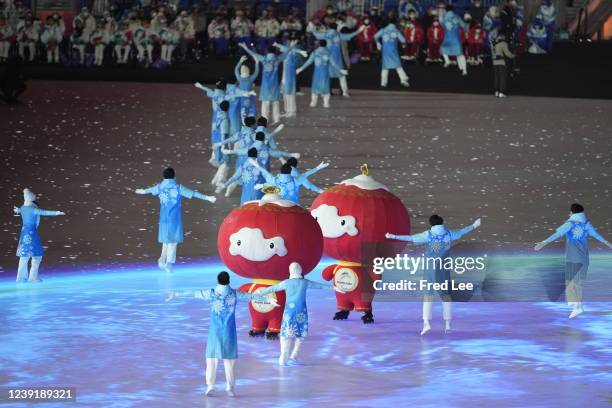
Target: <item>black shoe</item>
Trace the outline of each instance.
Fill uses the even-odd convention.
[[[250,337],[259,337],[264,336],[265,332],[263,331],[256,331],[252,329],[248,333]]]
[[[365,312],[361,319],[362,319],[363,323],[366,324],[374,323],[373,315],[372,312]]]
[[[269,332],[269,331],[265,333],[265,336],[267,340],[278,340],[279,336],[279,334],[275,332]]]
[[[350,312],[348,311],[340,311],[336,312],[333,318],[333,320],[346,320],[348,317]]]

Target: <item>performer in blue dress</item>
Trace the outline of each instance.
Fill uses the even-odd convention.
[[[449,230],[443,225],[444,221],[441,216],[434,214],[429,219],[431,230],[412,235],[397,235],[386,233],[386,238],[426,245],[425,255],[426,259],[434,259],[438,258],[444,260],[449,256],[452,243],[477,228],[481,226],[481,220],[477,219],[474,223],[459,230]],[[429,289],[425,292],[423,304],[423,328],[420,335],[423,335],[431,330],[430,321],[432,318],[432,310],[434,297],[436,293],[441,297],[443,304],[443,318],[445,322],[445,333],[451,332],[451,322],[452,314],[451,307],[452,301],[449,291],[437,291],[433,289]],[[445,262],[433,262],[434,267],[427,267],[424,272],[425,278],[428,283],[439,283],[450,282],[450,271],[444,267]]]
[[[270,157],[277,158],[279,159],[292,157],[299,158],[301,154],[297,153],[291,153],[275,149],[269,145],[264,132],[256,132],[255,137],[255,141],[248,148],[254,148],[258,151],[257,157],[257,161],[260,166],[267,170],[270,170]],[[223,153],[227,155],[231,155],[246,156],[248,152],[248,149],[229,150],[223,149]]]
[[[605,245],[612,250],[612,244],[605,239],[597,232],[584,212],[584,208],[581,204],[575,203],[570,206],[570,216],[568,220],[558,228],[553,234],[543,241],[536,244],[535,250],[539,251],[547,245],[560,238],[565,236],[565,270],[566,300],[573,309],[568,318],[573,318],[584,312],[582,301],[582,280],[586,279],[589,263],[588,238],[591,236]]]
[[[224,145],[234,144],[232,149],[237,150],[248,149],[255,140],[255,127],[256,121],[255,117],[249,116],[244,118],[244,122],[242,127],[239,131],[229,138],[225,139],[222,143],[217,143],[213,145],[213,148],[219,148]],[[221,193],[225,181],[227,177],[223,177],[222,179],[216,179],[212,181],[217,187],[215,191],[216,194]],[[236,164],[235,168],[238,169],[246,159],[246,155],[239,155]],[[226,195],[227,196],[231,195],[231,192],[239,185],[239,181],[232,184],[227,188]]]
[[[283,70],[281,84],[281,91],[283,97],[285,112],[284,117],[296,117],[297,113],[296,96],[297,85],[296,72],[302,57],[307,59],[308,53],[297,46],[298,44],[297,40],[292,40],[289,47],[275,42],[274,45],[280,52],[288,54],[283,64]]]
[[[326,40],[319,40],[319,45],[317,49],[311,53],[307,61],[301,67],[296,70],[296,74],[299,74],[314,63],[314,70],[312,78],[310,107],[316,107],[319,95],[323,96],[323,108],[330,108],[330,97],[331,93],[330,86],[330,73],[333,69],[337,69],[342,75],[347,75],[348,71],[344,70],[341,66],[337,65],[334,59],[326,46]]]
[[[229,121],[229,134],[233,135],[240,130],[242,122],[241,113],[241,99],[246,97],[238,95],[238,97],[231,97],[232,96],[236,95],[237,91],[240,90],[236,84],[229,83],[227,86],[226,95],[230,96],[230,99],[226,99],[229,103],[228,117]]]
[[[285,162],[291,166],[291,172],[292,176],[296,178],[300,178],[300,176],[304,176],[302,185],[301,186],[314,192],[318,194],[322,193],[324,189],[322,189],[310,181],[309,177],[317,172],[322,168],[328,167],[329,163],[320,163],[316,168],[308,170],[302,174],[300,172],[297,168],[298,164],[298,159],[294,157],[291,157]],[[300,191],[298,189],[298,200],[300,195]]]
[[[444,14],[442,19],[442,23],[444,27],[445,33],[441,48],[442,55],[445,62],[443,67],[448,67],[451,63],[449,56],[456,57],[458,67],[464,76],[467,75],[467,64],[463,50],[461,35],[461,30],[467,31],[468,27],[451,9]]]
[[[279,365],[286,366],[289,358],[296,363],[298,353],[301,346],[308,333],[308,314],[306,302],[306,295],[309,288],[339,290],[332,285],[318,283],[310,280],[304,279],[302,275],[302,269],[299,263],[294,262],[289,265],[290,278],[260,291],[257,295],[264,296],[273,292],[286,291],[286,297],[285,309],[281,325],[281,338],[280,343],[281,351],[279,359]]]
[[[219,107],[222,101],[226,100],[226,101],[230,102],[235,99],[241,97],[247,97],[257,95],[253,90],[249,91],[243,91],[242,89],[238,89],[229,94],[227,91],[227,85],[225,81],[221,80],[216,83],[215,89],[212,89],[205,86],[198,82],[194,86],[204,92],[211,100],[212,109],[211,120],[211,139],[214,138],[213,134],[215,130],[216,118],[219,112]],[[214,156],[214,149],[209,161],[215,168],[221,165]]]
[[[183,242],[182,207],[182,198],[196,198],[214,203],[217,197],[205,195],[189,189],[176,182],[174,169],[170,167],[164,170],[163,175],[164,180],[160,183],[146,189],[135,189],[136,194],[150,194],[159,197],[160,203],[159,229],[158,234],[158,242],[162,244],[162,248],[161,255],[158,261],[158,267],[170,273],[176,260],[176,253],[177,245]]]
[[[257,165],[266,181],[266,185],[255,186],[255,188],[263,188],[268,185],[272,185],[277,187],[281,190],[279,194],[281,198],[295,203],[300,205],[300,190],[302,186],[306,186],[306,182],[308,181],[308,177],[327,167],[330,164],[322,162],[316,167],[302,174],[294,175],[292,166],[288,161],[281,166],[280,173],[276,175],[271,174],[268,170],[260,166],[254,159],[251,164]],[[292,158],[290,158],[296,160],[298,159]]]
[[[40,282],[39,273],[39,269],[44,252],[38,230],[41,216],[60,216],[66,213],[59,211],[54,211],[39,209],[36,203],[36,195],[27,188],[23,190],[24,204],[20,207],[14,207],[15,214],[21,215],[22,221],[22,225],[16,255],[19,259],[19,263],[16,281],[21,283],[27,279],[30,282]],[[28,278],[28,264],[31,259],[31,264]]]
[[[259,63],[255,60],[255,68],[253,73],[251,74],[249,67],[243,64],[248,60],[247,56],[243,55],[237,64],[234,72],[239,88],[244,91],[249,92],[254,90],[254,84],[259,74]],[[246,96],[240,98],[240,106],[242,119],[248,116],[256,116],[256,100],[254,96]]]
[[[193,297],[210,302],[211,307],[207,342],[206,347],[206,382],[207,386],[206,395],[210,396],[213,392],[216,378],[216,373],[219,360],[223,361],[226,380],[226,391],[229,396],[234,397],[235,378],[234,365],[238,356],[237,337],[235,317],[235,311],[237,300],[249,301],[256,300],[271,303],[276,307],[280,306],[272,299],[265,298],[258,294],[251,294],[239,292],[230,286],[230,275],[224,271],[217,275],[217,284],[216,288],[189,292],[171,292],[165,301],[170,301],[179,297]]]
[[[403,34],[399,31],[393,23],[390,23],[375,34],[374,38],[378,48],[382,53],[381,86],[386,87],[388,83],[388,74],[391,69],[396,71],[400,79],[402,86],[409,87],[409,79],[404,70],[399,56],[398,47],[398,43],[407,44]]]
[[[283,53],[278,56],[275,52],[275,48],[271,46],[265,56],[261,55],[250,49],[243,43],[238,45],[245,50],[253,59],[262,65],[262,78],[259,98],[262,103],[261,114],[264,117],[269,118],[271,105],[272,107],[272,123],[277,123],[280,119],[280,95],[279,66],[285,59],[288,53]]]
[[[344,70],[345,66],[342,53],[342,41],[349,41],[360,33],[365,30],[365,26],[362,26],[357,30],[351,33],[340,33],[337,29],[337,25],[334,23],[329,26],[328,30],[322,32],[318,31],[312,31],[311,34],[313,34],[317,40],[325,40],[327,49],[328,49],[335,64],[331,64],[328,66],[330,78],[339,78],[341,90],[344,97],[349,97],[347,78],[348,71]]]
[[[226,197],[228,194],[228,187],[234,183],[240,181],[242,185],[242,191],[240,205],[250,201],[259,200],[263,195],[262,191],[255,188],[255,185],[263,183],[263,178],[260,171],[257,167],[253,166],[251,162],[245,160],[236,170],[232,177],[222,184],[222,188],[226,189]],[[254,147],[248,149],[247,158],[258,159],[258,150]]]

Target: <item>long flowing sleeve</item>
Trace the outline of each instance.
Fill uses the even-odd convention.
[[[260,71],[260,66],[256,59],[255,62],[254,71],[249,78],[250,82],[254,82],[258,76]]]
[[[224,183],[224,187],[226,187],[238,181],[242,175],[242,168],[240,167],[236,169],[236,170],[230,179],[229,179]]]
[[[307,283],[309,288],[318,289],[334,289],[334,287],[333,285],[315,282],[307,279],[305,279]]]
[[[475,229],[474,225],[470,225],[458,230],[450,230],[451,240],[457,240]]]
[[[159,189],[159,184],[157,184],[153,186],[146,189],[144,189],[145,194],[150,194],[155,196],[159,195],[160,187]]]
[[[236,295],[237,299],[243,301],[249,301],[254,300],[262,302],[267,302],[268,300],[259,293],[252,293],[238,292],[237,290]]]
[[[291,155],[291,153],[284,151],[274,149],[270,149],[269,152],[270,156],[274,157],[275,158],[280,158],[287,157]]]
[[[183,186],[184,185],[180,185],[180,193],[182,197],[189,199],[196,198],[204,200],[209,200],[211,197],[200,193]]]
[[[607,245],[609,243],[604,237],[599,234],[590,222],[588,222],[586,228],[589,234],[590,235],[597,240],[602,243]]]
[[[258,292],[258,295],[263,296],[271,293],[285,290],[285,289],[284,281],[269,287],[265,289]]]
[[[411,242],[419,244],[423,244],[428,242],[429,238],[429,233],[430,232],[426,231],[424,232],[412,235],[396,235],[395,234],[394,239],[401,241]]]
[[[35,214],[41,216],[57,216],[61,215],[61,211],[46,210],[40,209],[36,208],[38,209],[35,209]]]
[[[566,222],[559,227],[557,229],[554,233],[543,241],[546,245],[564,236],[571,228],[571,224],[570,222]]]
[[[305,70],[308,67],[314,63],[314,52],[310,54],[310,55],[304,64],[301,67],[297,68],[301,71]]]

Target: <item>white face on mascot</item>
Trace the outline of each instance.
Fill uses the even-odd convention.
[[[274,255],[283,256],[287,255],[287,251],[283,237],[277,236],[278,237],[265,238],[263,232],[258,228],[252,228],[244,227],[230,236],[230,244],[229,251],[232,256],[240,256],[250,261],[259,262],[266,261],[272,258]]]

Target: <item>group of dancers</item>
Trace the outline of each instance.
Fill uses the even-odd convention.
[[[296,55],[304,56],[304,52],[294,43],[284,46],[276,43],[265,56],[241,45],[257,64],[252,74],[243,56],[235,67],[236,84],[218,81],[214,89],[196,84],[212,101],[211,147],[212,156],[209,162],[218,168],[212,181],[216,195],[224,191],[229,196],[235,186],[242,185],[241,204],[262,198],[262,187],[274,185],[282,199],[299,204],[301,186],[320,193],[322,189],[309,181],[309,177],[328,166],[325,162],[303,173],[297,170],[299,154],[280,150],[275,139],[283,124],[271,131],[268,127],[270,111],[273,124],[280,120],[280,95],[283,88],[285,112],[288,117],[296,115],[295,92],[295,76],[314,63],[311,107],[315,105],[319,95],[323,96],[324,106],[329,107],[329,86],[330,72],[345,73],[326,46],[327,39],[321,39],[319,48],[309,55],[302,67],[290,60]],[[286,303],[281,332],[279,365],[283,366],[296,361],[300,347],[308,331],[308,315],[306,305],[307,288],[327,288],[341,292],[341,288],[304,279],[300,265],[294,262],[289,268],[289,278],[255,294],[243,294],[231,288],[229,273],[220,272],[215,288],[191,292],[171,292],[166,300],[189,295],[211,302],[211,315],[206,354],[206,370],[207,396],[213,392],[217,365],[221,359],[225,369],[228,395],[235,395],[234,363],[237,357],[237,342],[235,310],[237,300],[261,300],[270,292],[285,291]],[[178,183],[174,169],[169,167],[163,171],[163,180],[150,188],[134,190],[138,194],[149,194],[159,198],[160,206],[158,240],[162,246],[158,267],[171,273],[176,260],[177,245],[183,241],[182,200],[195,198],[215,203],[216,196],[202,194]],[[596,231],[580,204],[572,204],[570,217],[555,233],[534,247],[539,250],[549,243],[562,237],[566,239],[566,270],[567,300],[572,306],[571,319],[583,312],[580,280],[585,278],[589,258],[587,241],[590,235],[612,249],[611,244]],[[23,220],[17,251],[19,262],[17,281],[40,282],[38,272],[44,253],[38,230],[40,217],[66,215],[60,211],[48,211],[40,208],[32,191],[24,189],[24,205],[13,209]],[[480,226],[480,219],[460,230],[447,230],[441,216],[433,215],[430,220],[431,229],[418,234],[401,236],[386,233],[386,238],[426,245],[426,253],[434,258],[447,255],[453,242]],[[391,24],[381,32],[383,55],[397,56],[397,43],[402,37]],[[430,330],[433,298],[435,291],[424,293],[422,336]],[[260,94],[262,116],[256,118],[254,82],[259,71],[262,76]],[[443,313],[446,331],[450,331],[451,300],[443,297]],[[270,172],[270,158],[277,158],[283,161],[278,174]],[[392,63],[385,64],[383,58],[383,76],[386,69],[396,69]],[[439,276],[429,276],[426,280],[439,281]],[[283,62],[282,80],[278,75]],[[401,80],[404,74],[397,70]]]

